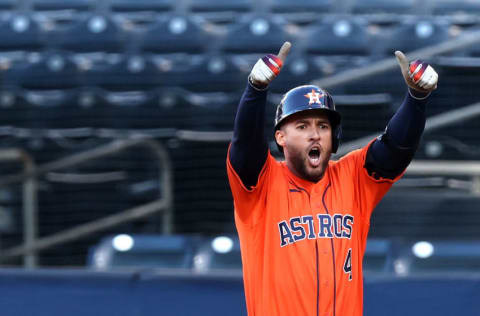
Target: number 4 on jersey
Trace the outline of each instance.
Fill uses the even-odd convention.
[[[351,248],[349,249],[348,250],[347,254],[343,268],[344,272],[349,275],[349,281],[353,280],[352,279],[352,260],[351,256],[352,250]]]

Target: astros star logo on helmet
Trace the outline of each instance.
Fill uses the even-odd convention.
[[[307,98],[309,98],[309,105],[316,103],[321,105],[320,97],[323,97],[323,94],[320,93],[315,91],[313,88],[312,91],[304,95]]]

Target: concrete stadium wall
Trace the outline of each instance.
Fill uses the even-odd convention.
[[[246,315],[242,280],[240,275],[224,276],[199,276],[186,272],[174,276],[165,272],[95,272],[79,270],[46,270],[26,271],[18,269],[0,269],[0,314],[10,316],[103,316],[107,315],[124,316],[187,316],[194,315],[207,316],[226,315],[232,316]],[[377,278],[365,278],[365,316],[425,315],[446,316],[457,315],[468,316],[479,315],[480,303],[480,275],[465,277]]]

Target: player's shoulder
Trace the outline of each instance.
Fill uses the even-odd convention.
[[[363,167],[365,163],[365,159],[368,146],[351,151],[337,160],[330,160],[329,167],[332,172],[339,173],[351,173],[358,169]]]
[[[367,148],[369,146],[365,146],[365,147],[358,149],[352,151],[341,157],[337,160],[330,160],[329,164],[332,166],[336,166],[348,163],[350,163],[356,160],[362,160],[366,154]]]

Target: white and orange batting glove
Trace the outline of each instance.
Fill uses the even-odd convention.
[[[249,76],[249,80],[255,87],[260,88],[266,88],[271,81],[278,75],[290,50],[291,46],[290,42],[285,42],[280,49],[278,55],[269,54],[259,59],[254,66]]]
[[[428,63],[421,60],[416,60],[410,63],[407,60],[406,56],[400,51],[396,51],[395,55],[399,64],[404,78],[406,83],[410,88],[414,90],[422,93],[424,97],[428,96],[431,92],[437,88],[438,79],[438,75],[436,71]],[[418,97],[416,93],[414,97]]]

